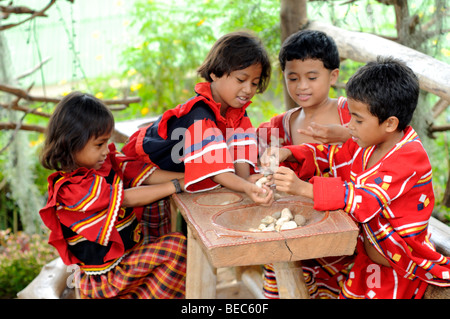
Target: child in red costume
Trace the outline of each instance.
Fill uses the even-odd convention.
[[[108,143],[114,128],[114,118],[110,111],[97,99],[91,95],[74,92],[65,97],[57,106],[49,122],[45,144],[41,157],[41,162],[45,168],[57,171],[48,177],[48,200],[46,206],[39,212],[45,224],[51,231],[49,241],[58,251],[64,263],[68,265],[77,264],[81,271],[77,272],[76,282],[82,298],[183,298],[185,289],[186,255],[186,239],[181,233],[163,234],[155,239],[155,231],[149,233],[153,236],[144,238],[143,234],[148,233],[141,224],[145,206],[172,194],[183,187],[183,174],[159,170],[155,166],[129,158],[118,152],[113,144]]]
[[[333,163],[352,163],[349,175],[335,178],[312,177],[309,183],[300,180],[293,171],[286,167],[280,167],[274,176],[278,190],[313,198],[315,210],[344,209],[361,227],[354,264],[346,280],[340,298],[421,298],[428,284],[450,287],[450,260],[437,252],[431,242],[427,227],[434,205],[434,194],[431,180],[432,172],[427,154],[413,128],[408,126],[417,104],[419,92],[419,82],[412,70],[399,61],[391,58],[378,58],[377,62],[371,62],[357,71],[347,83],[347,97],[352,118],[348,127],[352,136],[334,156]],[[314,165],[313,150],[322,156],[327,156],[327,149],[318,149],[316,145],[287,146],[281,152],[280,159],[296,160],[302,168]]]
[[[268,147],[278,147],[290,145],[299,145],[303,143],[323,143],[323,147],[335,150],[350,137],[346,127],[351,118],[347,105],[347,99],[341,96],[337,99],[329,98],[330,87],[336,83],[339,73],[340,61],[338,49],[333,39],[321,31],[313,30],[301,30],[288,37],[282,45],[279,55],[279,61],[289,95],[298,106],[272,118],[269,122],[263,123],[259,126],[257,132],[259,145],[261,154]],[[340,289],[352,259],[347,256],[339,256],[310,260],[302,262],[305,279],[311,298],[338,298]],[[343,169],[349,169],[345,166],[335,167],[326,159],[318,160],[315,167],[311,167],[312,171],[296,170],[298,163],[292,162],[283,163],[299,173],[298,177],[303,179],[312,175],[337,177]],[[271,265],[264,265],[264,279],[263,292],[266,298],[279,298],[275,272]]]
[[[156,165],[161,169],[185,173],[186,192],[196,192],[214,189],[221,185],[236,191],[244,192],[254,201],[261,204],[268,204],[272,200],[271,191],[267,188],[262,189],[255,185],[256,178],[249,175],[254,172],[258,156],[256,134],[246,111],[254,95],[265,90],[269,81],[271,68],[268,56],[259,39],[245,32],[235,32],[223,36],[215,43],[198,72],[207,82],[198,83],[195,87],[196,96],[172,109],[165,112],[157,121],[133,134],[122,150],[126,154]]]

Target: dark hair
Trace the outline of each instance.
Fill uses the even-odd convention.
[[[261,93],[265,91],[269,83],[271,72],[271,66],[269,57],[260,39],[249,33],[240,31],[227,34],[218,39],[209,52],[204,62],[198,69],[198,74],[209,82],[213,81],[210,75],[212,73],[219,77],[230,74],[231,72],[244,69],[255,64],[260,64],[262,68],[261,76],[256,93]]]
[[[69,171],[76,169],[74,155],[83,148],[92,137],[96,138],[113,130],[114,126],[114,118],[110,110],[98,99],[91,95],[78,92],[72,92],[63,98],[56,107],[49,121],[46,131],[46,137],[43,149],[40,158],[41,163],[46,169]]]
[[[401,61],[392,57],[384,57],[378,56],[376,61],[371,61],[361,68],[351,77],[346,85],[347,98],[361,102],[369,106],[369,112],[378,118],[380,124],[393,115],[398,118],[399,122],[397,130],[401,131],[405,129],[410,122],[418,102],[419,92],[420,92],[419,81],[417,77],[412,70]]]
[[[287,61],[297,60],[314,59],[322,61],[325,68],[331,70],[338,69],[340,66],[340,59],[338,50],[334,40],[329,36],[323,32],[315,30],[308,30],[299,31],[289,36],[283,43],[279,53],[279,60],[282,71],[284,71]]]

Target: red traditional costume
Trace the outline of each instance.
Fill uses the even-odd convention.
[[[40,212],[41,218],[51,231],[49,241],[58,251],[65,264],[78,264],[81,268],[79,285],[81,296],[85,298],[184,298],[186,245],[184,236],[180,234],[157,234],[167,229],[160,216],[150,217],[151,208],[138,207],[130,208],[122,207],[124,188],[139,186],[157,167],[133,160],[116,151],[114,144],[110,144],[108,156],[100,170],[89,169],[82,167],[72,172],[55,172],[48,177],[48,203]],[[143,215],[150,219],[147,223],[156,223],[152,230],[142,230],[141,220]]]
[[[185,188],[187,192],[194,192],[210,190],[219,186],[211,177],[226,172],[234,172],[234,162],[248,162],[252,167],[256,167],[257,157],[257,148],[256,133],[245,110],[251,102],[240,108],[228,108],[225,117],[221,115],[220,108],[221,104],[214,101],[211,92],[210,83],[204,82],[195,86],[196,96],[172,109],[168,110],[155,122],[146,127],[140,129],[130,137],[129,141],[122,150],[127,155],[135,157],[156,165],[160,168],[171,171],[185,172]]]
[[[356,259],[339,297],[347,298],[421,298],[427,285],[450,286],[450,263],[448,258],[437,252],[430,240],[428,224],[434,205],[434,196],[432,184],[432,170],[426,153],[415,131],[408,126],[401,141],[373,166],[368,168],[367,164],[377,146],[362,149],[352,140],[347,141],[333,156],[333,161],[336,165],[340,163],[351,163],[350,175],[333,178],[314,177],[309,181],[313,184],[314,196],[314,208],[318,210],[344,209],[361,227],[361,235],[356,250]],[[328,150],[311,145],[287,146],[302,166],[312,166],[315,160],[311,147],[315,147],[315,154],[326,158]],[[366,253],[363,242],[364,238],[389,262],[390,267],[377,264],[370,259]]]
[[[321,298],[325,299],[338,297],[343,283],[347,275],[349,267],[354,257],[341,256],[339,257],[330,257],[304,261],[302,262],[305,281],[311,298]],[[290,123],[291,116],[302,107],[297,107],[274,117],[268,122],[262,123],[257,130],[258,140],[261,152],[268,146],[276,146],[280,147],[285,146],[292,145],[292,135],[297,132],[291,132]],[[326,177],[333,176],[339,176],[349,170],[349,166],[342,165],[337,166],[326,158],[314,157],[315,161],[315,165],[307,168],[299,169],[299,164],[294,162],[285,162],[282,164],[291,168],[295,171],[298,177],[305,180],[314,175]],[[263,293],[268,298],[279,298],[275,274],[272,265],[264,265],[264,278]],[[339,97],[338,102],[338,109],[341,125],[347,126],[351,118],[348,107],[347,101],[345,97]],[[332,155],[341,145],[322,145],[323,148],[329,149]]]

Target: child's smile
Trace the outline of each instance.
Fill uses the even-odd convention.
[[[233,71],[228,75],[226,74],[220,77],[211,74],[213,81],[211,85],[211,90],[215,101],[221,104],[221,111],[223,116],[228,108],[228,107],[237,108],[242,108],[251,100],[256,93],[261,76],[262,68],[260,64],[254,64],[244,69]]]
[[[290,95],[297,104],[303,107],[317,106],[328,101],[328,95],[330,86],[336,82],[339,71],[337,69],[332,71],[325,68],[322,61],[314,59],[297,60],[287,61],[284,73],[286,84]]]

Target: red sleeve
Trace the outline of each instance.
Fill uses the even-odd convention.
[[[313,186],[314,205],[314,209],[323,211],[326,210],[335,210],[344,208],[345,204],[345,184],[340,177],[335,178],[325,177],[321,177],[315,176],[309,181]]]
[[[139,156],[138,157],[134,156],[126,155],[116,150],[116,149],[113,143],[109,144],[110,153],[110,157],[114,167],[122,172],[122,176],[124,184],[124,188],[136,187],[141,185],[147,177],[153,173],[157,166],[151,162],[147,156],[144,158],[148,159],[144,162],[143,157]]]
[[[286,166],[292,169],[301,180],[307,180],[316,175],[320,174],[321,169],[315,157],[314,148],[308,144],[304,144],[300,145],[291,145],[283,147],[290,150],[297,162],[290,162],[286,161],[281,164],[284,166]]]
[[[185,143],[185,152],[184,156],[185,172],[185,189],[189,192],[194,192],[212,189],[220,186],[213,181],[211,177],[226,172],[234,172],[234,166],[233,159],[229,151],[225,138],[220,130],[212,120],[201,120],[196,122],[187,129],[184,137]]]
[[[121,210],[121,205],[123,197],[123,189],[121,179],[116,177],[115,182],[111,185],[106,182],[105,178],[95,173],[97,171],[82,168],[74,173],[68,174],[62,176],[58,173],[52,174],[49,178],[49,197],[46,206],[39,212],[44,223],[51,230],[49,243],[55,247],[66,264],[79,263],[78,259],[69,252],[62,230],[62,224],[91,241],[105,246],[111,243],[111,247],[109,254],[123,255],[123,243],[114,225]]]
[[[57,196],[58,204],[57,213],[61,223],[78,233],[90,241],[106,246],[109,242],[111,237],[117,232],[114,225],[120,212],[123,199],[123,183],[119,180],[111,185],[102,177],[95,174],[91,174],[78,183],[67,184],[60,188]]]
[[[313,144],[307,144],[284,146],[291,151],[299,166],[296,168],[296,172],[299,177],[303,179],[312,177],[313,176],[336,177],[341,177],[345,180],[349,179],[350,171],[353,159],[353,155],[358,147],[359,146],[350,139],[347,142],[341,145]]]
[[[230,152],[234,163],[239,162],[245,162],[249,164],[253,167],[257,167],[258,155],[258,147],[257,143],[256,130],[252,125],[248,117],[244,117],[240,123],[240,126],[235,128],[226,128],[226,141],[228,149]]]

